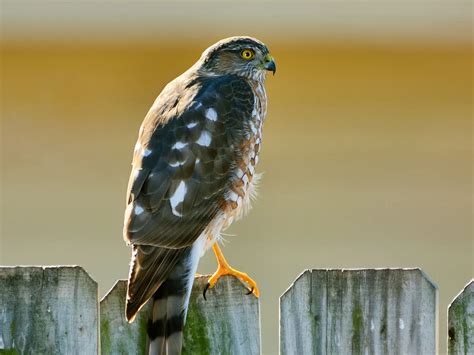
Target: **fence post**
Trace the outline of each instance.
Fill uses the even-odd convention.
[[[451,355],[470,354],[474,354],[474,278],[465,287],[455,298],[448,308],[448,353]]]
[[[437,350],[437,288],[420,269],[361,269],[351,270],[339,269],[329,270],[324,269],[304,271],[280,298],[280,354],[355,354],[373,353],[396,354],[435,354]]]
[[[59,267],[0,267],[0,353],[21,354],[98,354],[98,289],[97,284],[82,268],[75,266],[63,266]]]
[[[246,355],[260,354],[260,324],[259,301],[252,295],[246,295],[246,288],[235,278],[228,276],[222,277],[213,289],[207,290],[207,302],[203,297],[202,292],[209,276],[202,276],[195,279],[188,312],[187,322],[185,328],[183,354],[238,354]],[[143,350],[146,342],[146,330],[149,308],[143,309],[132,324],[127,323],[124,316],[126,281],[118,281],[101,302],[101,332],[102,354],[144,354]]]

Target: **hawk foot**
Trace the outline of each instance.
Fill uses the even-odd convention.
[[[219,278],[225,275],[229,275],[233,276],[237,278],[248,285],[248,290],[247,295],[253,294],[257,297],[261,296],[259,290],[255,281],[249,277],[246,273],[241,272],[233,268],[228,264],[223,255],[216,241],[216,243],[212,246],[218,262],[218,268],[216,272],[210,277],[204,289],[203,294],[204,299],[206,299],[206,293],[208,289],[214,287],[217,282]]]

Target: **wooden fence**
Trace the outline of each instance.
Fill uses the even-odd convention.
[[[388,269],[322,270],[304,271],[280,298],[280,354],[437,354],[438,289],[420,269]],[[133,324],[129,324],[124,320],[125,281],[119,280],[99,303],[97,283],[81,268],[76,266],[55,267],[0,267],[0,354],[138,354],[142,354],[146,341],[147,308],[141,312]],[[261,354],[259,300],[246,294],[246,289],[239,281],[231,277],[224,277],[208,294],[207,301],[203,299],[202,293],[207,277],[197,277],[194,285],[185,333],[183,354]],[[474,280],[455,299],[448,309],[448,354],[474,354]]]

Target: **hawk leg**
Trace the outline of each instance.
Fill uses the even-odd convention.
[[[260,293],[258,288],[256,282],[252,279],[246,274],[232,268],[227,262],[217,242],[215,242],[212,248],[215,254],[218,263],[218,267],[215,273],[210,277],[206,286],[203,292],[204,299],[206,299],[206,293],[208,289],[214,287],[220,277],[226,275],[231,275],[239,279],[244,282],[249,286],[249,290],[248,294],[252,293],[257,297],[259,297]]]

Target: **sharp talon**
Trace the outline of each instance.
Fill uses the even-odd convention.
[[[253,287],[245,294],[248,295],[249,295],[253,293],[254,289],[254,287]]]
[[[210,286],[210,283],[208,282],[205,287],[203,291],[203,297],[207,302],[206,293]]]

